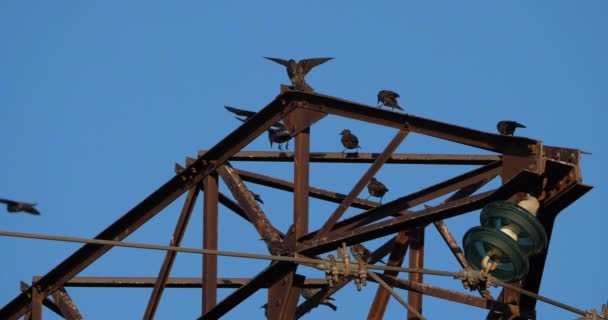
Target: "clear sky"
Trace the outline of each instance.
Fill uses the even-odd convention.
[[[336,57],[310,73],[307,80],[318,92],[373,105],[378,89],[396,90],[409,114],[494,132],[497,120],[513,119],[528,126],[517,133],[551,145],[583,149],[594,154],[582,157],[583,180],[596,188],[560,214],[556,223],[540,293],[582,309],[597,308],[608,300],[606,213],[607,183],[605,129],[607,100],[607,1],[378,1],[364,5],[334,1],[287,2],[283,1],[4,1],[0,2],[0,142],[0,197],[36,202],[43,216],[0,214],[0,230],[86,237],[93,237],[173,176],[173,164],[215,144],[240,124],[222,106],[226,104],[258,111],[279,93],[279,84],[288,82],[284,69],[261,56],[287,58]],[[0,237],[0,306],[19,294],[19,280],[30,282],[32,277],[45,274],[80,246],[72,244]],[[151,289],[73,289],[68,289],[86,319],[137,319],[143,314]],[[359,136],[363,152],[380,152],[396,131],[337,117],[327,117],[311,129],[312,151],[341,151],[338,133],[347,127]],[[164,253],[115,248],[80,274],[88,276],[156,276]],[[377,176],[391,189],[384,200],[391,200],[465,171],[469,167],[408,166],[386,165]],[[267,251],[252,228],[226,209],[220,208],[220,249],[262,253]],[[372,283],[360,293],[351,284],[336,295],[337,314],[323,306],[311,311],[309,318],[324,319],[334,316],[364,319],[376,288]],[[166,289],[157,314],[157,319],[190,319],[200,316],[200,289]],[[312,164],[311,185],[347,193],[368,166]],[[167,245],[184,200],[183,196],[126,240]],[[292,195],[259,186],[250,186],[265,199],[264,210],[279,229],[286,231],[291,219]],[[487,311],[425,297],[423,313],[428,319],[482,319]],[[397,152],[476,153],[484,152],[411,133]],[[457,271],[458,265],[432,226],[427,231],[425,264],[429,268]],[[220,257],[220,277],[250,277],[266,266],[265,262]],[[261,290],[227,315],[225,319],[261,319],[266,290]],[[179,254],[172,276],[199,277],[201,256]],[[234,164],[239,167],[290,180],[293,174],[290,164]],[[189,247],[201,247],[202,204],[197,205],[183,244]],[[478,224],[478,211],[446,222],[459,241],[466,230]],[[320,226],[337,205],[311,200],[311,230]],[[575,319],[576,315],[539,302],[538,319]],[[428,276],[425,281],[465,292],[458,281]],[[404,319],[404,308],[393,300],[389,303],[386,319]],[[247,150],[270,150],[265,134],[248,146]],[[301,274],[322,278],[321,273],[301,268]],[[55,319],[52,313],[45,309],[45,319]],[[220,299],[231,290],[219,290]],[[372,248],[383,241],[372,241]]]

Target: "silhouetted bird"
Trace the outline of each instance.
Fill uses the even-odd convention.
[[[363,245],[359,244],[355,244],[350,246],[350,250],[352,254],[355,258],[356,259],[360,258],[363,262],[368,263],[370,263],[372,257],[372,253],[366,248]],[[385,264],[385,262],[381,260],[379,261],[384,264]]]
[[[38,215],[40,215],[40,213],[36,208],[35,210],[36,203],[19,202],[11,200],[5,199],[0,199],[0,203],[3,203],[7,205],[7,211],[11,213],[24,212],[31,214]]]
[[[252,191],[249,191],[251,195],[252,195],[255,200],[263,204],[264,204],[264,203],[260,195]]]
[[[499,133],[503,135],[513,135],[517,127],[518,128],[526,128],[524,125],[519,123],[515,121],[499,121],[497,124],[497,128]]]
[[[297,62],[293,59],[287,60],[277,58],[263,57],[269,60],[273,61],[286,67],[288,75],[292,83],[295,90],[310,92],[314,92],[313,88],[308,85],[305,80],[305,77],[310,70],[316,66],[334,58],[317,58],[303,59]]]
[[[342,152],[343,153],[347,150],[351,149],[355,149],[355,152],[359,152],[356,149],[362,148],[359,146],[359,141],[357,137],[353,134],[352,134],[350,130],[346,129],[345,129],[339,134],[342,135],[341,140],[342,143],[345,148]]]
[[[301,292],[301,295],[307,300],[311,298],[321,290],[319,289],[307,288],[303,288]],[[330,302],[334,300],[333,298],[329,297],[320,302],[321,305],[329,306],[332,310],[336,311],[337,310],[337,306],[336,306]]]
[[[379,181],[375,178],[372,178],[368,184],[367,187],[369,194],[374,197],[379,197],[380,199],[380,204],[382,201],[382,199],[386,192],[390,191],[389,190],[383,183]]]
[[[279,150],[283,150],[282,145],[285,144],[286,146],[286,150],[289,150],[289,141],[292,137],[289,131],[284,127],[284,129],[275,129],[271,128],[267,130],[268,132],[268,138],[272,149],[273,143],[277,143],[279,147]]]
[[[242,122],[246,122],[247,121],[256,114],[257,114],[257,112],[241,109],[229,106],[224,106],[227,110],[237,115],[235,118]],[[278,121],[271,126],[278,129],[281,129],[288,130],[282,122]]]
[[[259,308],[263,308],[264,310],[264,314],[267,319],[268,317],[268,303],[265,303],[264,305]]]
[[[404,110],[403,108],[399,106],[397,102],[397,98],[401,96],[397,93],[393,91],[387,90],[380,90],[377,96],[378,100],[378,103],[386,106],[391,108],[391,110],[394,109]]]

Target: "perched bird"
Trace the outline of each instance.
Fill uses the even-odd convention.
[[[286,150],[289,150],[289,141],[292,137],[289,131],[284,127],[284,129],[276,129],[270,128],[266,131],[268,131],[268,138],[272,149],[273,143],[277,143],[279,147],[279,150],[283,150],[282,145],[285,144],[286,146]]]
[[[317,58],[303,59],[297,62],[293,59],[287,60],[277,58],[263,57],[269,60],[273,61],[286,67],[288,75],[292,83],[295,90],[309,92],[314,92],[313,88],[308,85],[305,80],[305,77],[310,70],[316,66],[334,58]]]
[[[341,140],[342,143],[345,148],[342,152],[343,153],[347,150],[351,149],[355,149],[355,152],[359,152],[356,149],[362,148],[359,146],[359,141],[357,137],[353,134],[352,134],[350,130],[346,129],[345,129],[339,134],[342,135]]]
[[[40,213],[36,208],[35,210],[36,203],[19,202],[6,199],[0,199],[0,203],[3,203],[7,205],[7,211],[12,213],[23,212],[24,212],[35,215],[40,215]]]
[[[526,128],[524,125],[519,123],[515,121],[510,121],[504,120],[506,121],[499,121],[497,124],[497,128],[499,133],[503,135],[513,135],[517,127],[518,128]]]
[[[264,314],[267,319],[268,317],[268,303],[265,303],[264,305],[259,308],[263,308],[264,310]]]
[[[282,239],[278,238],[263,238],[259,240],[261,240],[265,241],[269,252],[273,255],[280,256],[289,256],[293,254],[285,245]]]
[[[391,110],[394,109],[404,110],[403,108],[399,106],[397,102],[397,98],[401,96],[397,93],[393,91],[387,90],[382,90],[380,91],[379,91],[377,96],[378,100],[378,103],[391,108]]]
[[[237,115],[235,118],[242,122],[246,122],[247,121],[256,114],[258,113],[256,112],[243,109],[239,109],[234,107],[228,106],[224,106],[227,110]],[[272,123],[272,128],[288,130],[282,122],[278,121],[273,124]]]
[[[251,195],[252,195],[255,200],[263,204],[264,204],[264,203],[260,195],[252,191],[249,191]]]
[[[371,196],[380,198],[380,204],[382,201],[382,199],[386,192],[390,191],[389,190],[383,183],[379,181],[375,178],[372,178],[370,182],[368,183],[367,188],[370,195],[368,198]]]
[[[359,259],[360,258],[363,262],[368,263],[370,263],[372,257],[372,253],[366,248],[363,245],[359,244],[355,244],[350,246],[350,250],[355,259]],[[381,260],[379,261],[384,264],[385,264],[385,262]]]
[[[307,300],[311,298],[321,290],[321,289],[304,288],[301,292],[301,295]],[[334,300],[333,298],[329,297],[320,302],[321,305],[325,305],[329,307],[333,310],[335,311],[337,310],[337,306],[336,306],[330,302]]]

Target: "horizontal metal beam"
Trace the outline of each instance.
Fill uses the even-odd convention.
[[[405,128],[410,131],[491,151],[501,153],[523,155],[529,155],[540,145],[539,141],[527,138],[495,134],[467,128],[420,117],[404,113],[399,113],[375,107],[316,93],[292,92],[284,93],[285,98],[292,101],[297,101],[299,106],[306,109],[337,115],[353,119],[401,129]]]
[[[64,287],[95,288],[153,288],[157,277],[75,277],[65,283]],[[201,278],[179,277],[168,278],[165,287],[168,288],[185,288],[200,289],[203,282]],[[237,289],[250,282],[252,278],[218,278],[217,283],[218,288],[229,289]],[[324,279],[313,279],[307,278],[302,286],[310,288],[323,288],[327,286],[327,281]],[[39,280],[41,276],[35,276],[34,281]],[[263,289],[269,286],[262,285]]]
[[[309,240],[304,242],[299,252],[306,255],[316,255],[333,250],[339,246],[343,241],[349,245],[362,242],[391,234],[407,228],[423,225],[442,219],[446,219],[452,217],[475,210],[480,209],[491,201],[502,200],[507,199],[517,192],[529,192],[531,188],[537,185],[540,177],[534,173],[524,170],[497,189],[469,197],[422,210],[370,225],[365,226],[352,230],[339,232],[334,230],[327,235],[313,242]]]
[[[501,155],[469,155],[447,154],[394,154],[385,162],[388,164],[422,164],[445,165],[485,165],[495,161],[501,160]],[[362,152],[356,153],[326,152],[310,152],[310,163],[373,163],[381,153],[366,153]],[[240,151],[230,158],[230,161],[265,162],[294,162],[294,152],[252,151]],[[203,155],[208,151],[202,150],[198,152],[199,157]]]

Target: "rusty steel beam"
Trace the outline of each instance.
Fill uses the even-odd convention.
[[[58,307],[66,320],[80,320],[84,319],[84,318],[69,295],[66,290],[62,287],[54,292],[52,295]]]
[[[380,222],[344,232],[330,232],[327,236],[317,240],[313,243],[312,241],[305,241],[300,252],[306,255],[314,255],[333,250],[335,248],[343,242],[345,242],[349,245],[362,242],[384,236],[397,232],[406,228],[427,224],[441,219],[445,219],[475,210],[479,209],[493,201],[506,199],[518,192],[528,192],[530,188],[538,184],[540,177],[536,174],[526,171],[519,172],[519,174],[497,189],[448,203],[429,208],[406,215],[402,215],[389,220]],[[400,208],[395,208],[398,212]]]
[[[370,181],[382,167],[385,162],[407,136],[410,131],[404,130],[400,130],[384,149],[382,153],[368,169],[355,185],[348,195],[336,209],[319,230],[313,239],[317,239],[327,234],[331,230],[357,197],[364,189]]]
[[[153,288],[157,279],[156,277],[76,277],[65,283],[65,287],[90,288]],[[203,283],[200,277],[175,277],[167,279],[165,288],[179,288],[200,289]],[[238,289],[252,280],[251,278],[218,278],[216,283],[218,288],[225,289]],[[323,278],[306,278],[301,286],[308,288],[322,288],[327,287],[327,281]],[[34,280],[41,279],[38,275]],[[262,287],[267,289],[267,285]],[[58,313],[60,309],[56,309]]]
[[[218,177],[216,173],[208,175],[205,179],[204,190],[203,230],[203,249],[218,250]],[[202,312],[205,313],[213,308],[217,302],[217,255],[203,255],[202,260],[202,276],[203,280],[202,289]]]
[[[262,287],[266,287],[271,285],[282,278],[285,275],[294,270],[294,264],[287,262],[275,262],[258,274],[249,282],[235,291],[216,305],[216,306],[200,317],[199,320],[218,319],[223,316]]]
[[[409,268],[417,268],[421,269],[424,268],[424,236],[425,230],[423,226],[410,229],[410,245]],[[422,313],[422,294],[414,291],[408,291],[408,302],[412,307],[416,311],[420,314]],[[408,277],[410,282],[423,284],[423,274],[419,273],[409,273]],[[407,319],[410,320],[421,320],[414,311],[408,310]]]
[[[235,170],[242,180],[253,183],[291,192],[294,190],[294,184],[288,181],[240,169],[235,169]],[[309,186],[309,196],[314,198],[336,203],[341,203],[346,197],[346,195],[339,193],[322,189]],[[379,204],[377,202],[365,200],[366,199],[356,198],[350,206],[361,209],[370,209],[375,207]]]
[[[263,211],[257,203],[243,182],[236,173],[233,168],[228,165],[225,165],[218,168],[218,173],[236,200],[260,235],[262,239],[276,239],[281,238],[281,232],[273,226]]]
[[[397,234],[388,262],[387,260],[387,266],[401,266],[403,262],[410,242],[409,235],[406,231],[402,231]],[[368,314],[368,320],[380,320],[384,318],[384,314],[391,294],[381,286],[378,287]],[[383,273],[397,278],[398,272],[392,271],[385,271]]]
[[[476,130],[402,113],[398,113],[317,93],[291,92],[285,92],[285,99],[292,101],[297,101],[300,107],[307,109],[341,116],[353,119],[400,129],[406,128],[410,131],[491,151],[502,153],[528,155],[540,142],[528,138],[500,135]]]
[[[267,319],[293,319],[302,287],[301,285],[304,281],[304,277],[300,275],[295,274],[296,266],[294,265],[293,271],[285,275],[278,281],[273,284],[268,290],[268,303],[266,311],[268,315]]]
[[[392,215],[411,215],[413,212],[405,210],[433,199],[454,191],[471,185],[477,182],[493,178],[501,172],[500,162],[496,162],[489,165],[473,170],[405,196],[399,198],[339,222],[331,232],[345,232],[365,225]],[[307,240],[312,239],[315,235],[314,231],[300,240]]]
[[[193,186],[199,183],[210,173],[262,133],[274,123],[298,106],[293,103],[286,104],[284,95],[279,95],[268,105],[209,150],[204,156],[199,158],[183,172],[177,175],[171,179],[99,234],[96,238],[108,240],[122,240],[132,233]],[[102,245],[86,244],[57,266],[35,284],[40,290],[40,294],[46,297],[88,266],[113,247],[109,245]],[[28,297],[32,289],[20,294],[3,307],[0,311],[0,319],[15,320],[25,313],[31,301]]]
[[[47,298],[34,286],[30,286],[31,292],[31,310],[30,316],[32,320],[42,320],[43,318],[43,301]]]
[[[375,273],[388,284],[394,287],[438,298],[463,304],[489,310],[502,310],[503,312],[509,310],[515,314],[517,311],[517,306],[511,306],[501,302],[482,298],[467,294],[426,284],[411,281],[406,279],[394,277],[378,273]],[[367,279],[373,282],[374,280],[370,278]]]
[[[421,164],[444,165],[486,165],[496,161],[500,161],[502,157],[499,155],[471,155],[449,154],[408,154],[394,153],[386,161],[387,164]],[[373,163],[380,155],[380,153],[368,153],[362,152],[356,153],[326,152],[311,152],[309,161],[313,163]],[[253,162],[294,162],[294,152],[256,151],[242,151],[237,153],[228,160],[235,162],[240,161]],[[207,150],[202,150],[198,152],[199,157],[205,154]]]
[[[61,310],[56,303],[47,298],[46,297],[43,301],[43,305],[58,315],[62,317],[63,317],[62,311]],[[25,283],[21,281],[20,284],[20,290],[23,292],[27,292],[30,287]],[[31,317],[31,316],[26,315],[26,319],[30,319],[28,317],[32,318]]]
[[[166,253],[153,290],[150,296],[149,301],[144,314],[144,319],[153,319],[164,290],[166,282],[169,277],[177,252],[173,251],[167,251]],[[173,235],[169,243],[170,246],[180,246],[183,237],[199,193],[199,187],[192,187],[189,191],[176,225],[174,231]]]

